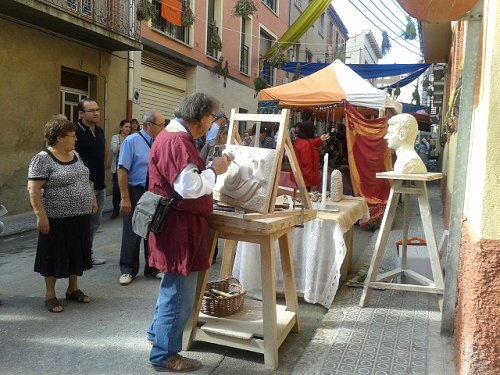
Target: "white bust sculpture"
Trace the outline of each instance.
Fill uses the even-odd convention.
[[[418,126],[416,119],[411,114],[400,114],[390,118],[388,122],[388,130],[385,138],[389,147],[395,150],[397,158],[394,167],[394,172],[404,174],[414,174],[427,173],[426,166],[416,152],[413,145],[417,136]]]

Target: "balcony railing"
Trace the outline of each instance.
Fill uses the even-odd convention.
[[[105,28],[125,37],[139,42],[141,38],[140,22],[136,20],[136,9],[138,0],[38,0],[39,2],[48,4],[74,16],[76,16],[91,23]]]
[[[184,27],[175,25],[165,19],[161,15],[161,0],[153,0],[152,3],[156,7],[157,13],[156,17],[152,21],[152,27],[156,29],[160,30],[165,33],[171,37],[180,41],[184,43],[189,44],[190,38],[190,27]],[[189,7],[189,1],[182,1],[183,12],[185,7]]]
[[[247,74],[248,74],[249,62],[249,47],[243,44],[241,46],[240,69],[240,72]]]

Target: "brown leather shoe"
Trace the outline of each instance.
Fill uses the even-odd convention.
[[[159,372],[189,372],[194,371],[201,368],[202,364],[200,361],[184,357],[178,354],[173,354],[169,359],[164,365],[152,365],[154,369]]]

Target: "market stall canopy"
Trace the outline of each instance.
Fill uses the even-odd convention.
[[[329,105],[346,100],[353,105],[377,109],[384,108],[387,94],[385,90],[381,90],[377,89],[358,75],[351,69],[339,60],[336,60],[328,66],[308,76],[290,83],[261,90],[259,93],[259,100],[279,100],[280,106],[302,107],[311,106],[322,106]]]
[[[388,96],[386,98],[386,102],[385,107],[388,108],[393,109],[393,111],[397,114],[402,113],[403,111],[403,104],[394,99]]]
[[[418,125],[418,130],[421,131],[430,132],[431,130],[431,126],[432,122],[429,114],[422,110],[421,110],[414,112],[410,112],[411,115],[414,116],[417,121]]]

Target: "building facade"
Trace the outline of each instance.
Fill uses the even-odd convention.
[[[108,142],[117,131],[120,120],[140,117],[149,110],[159,110],[169,119],[184,95],[196,91],[204,91],[213,95],[220,101],[221,109],[229,115],[232,107],[241,112],[256,112],[254,80],[263,74],[271,86],[282,82],[285,73],[270,67],[266,74],[262,73],[262,57],[272,44],[287,30],[289,22],[289,2],[284,0],[255,1],[258,11],[244,18],[233,15],[234,0],[183,1],[180,26],[162,16],[162,0],[149,0],[155,12],[139,23],[138,14],[144,4],[137,0],[15,0],[2,3],[0,10],[0,40],[2,44],[0,71],[5,80],[0,89],[0,111],[5,135],[0,142],[5,154],[0,161],[0,200],[14,214],[31,210],[26,190],[27,169],[32,156],[44,148],[43,125],[55,114],[62,113],[75,123],[78,119],[77,103],[83,97],[96,98],[101,110],[100,126],[104,128]],[[189,8],[192,12],[191,20],[183,18]],[[242,131],[253,124],[242,124]]]
[[[124,0],[107,1],[103,0],[88,1],[84,0],[11,0],[0,5],[0,43],[2,47],[0,54],[0,73],[4,80],[0,88],[0,121],[3,125],[3,136],[0,140],[0,148],[4,151],[0,161],[0,200],[13,214],[31,210],[26,187],[28,166],[32,157],[44,147],[43,129],[46,122],[55,114],[63,113],[72,121],[77,121],[77,104],[80,99],[89,96],[96,99],[101,109],[101,125],[104,129],[108,140],[118,130],[120,120],[126,117],[127,87],[127,51],[141,49],[140,36],[140,26],[133,15],[134,1]]]
[[[426,5],[422,4],[422,19],[433,17],[433,22],[423,23],[424,51],[426,62],[447,63],[442,91],[441,128],[444,147],[442,192],[444,207],[443,211],[445,227],[449,229],[445,275],[444,306],[442,314],[442,332],[454,334],[456,373],[462,375],[493,375],[500,371],[499,343],[500,339],[500,236],[500,204],[498,199],[500,174],[500,129],[497,124],[500,113],[500,86],[495,78],[499,74],[500,51],[498,50],[500,30],[500,3],[491,0],[463,2],[468,12],[464,17],[446,18],[450,13],[446,6],[430,15],[425,13]],[[433,70],[434,75],[441,73]],[[444,19],[437,20],[438,15]]]
[[[162,111],[168,118],[172,118],[174,110],[184,95],[196,91],[204,91],[213,95],[220,101],[221,109],[229,115],[233,107],[240,112],[256,112],[257,104],[255,97],[254,80],[262,74],[262,56],[287,29],[289,12],[288,1],[255,1],[258,11],[247,17],[239,17],[232,14],[236,1],[209,0],[183,2],[184,8],[190,7],[194,16],[194,21],[191,25],[177,26],[161,16],[161,0],[151,0],[157,10],[157,16],[142,24],[142,39],[144,47],[142,52],[133,53],[134,67],[131,80],[133,84],[132,92],[139,94],[131,98],[131,116],[136,117],[149,109],[156,108]],[[281,84],[284,73],[270,67],[265,75],[269,85]]]
[[[337,58],[344,61],[345,53],[345,43],[348,37],[348,31],[331,4],[327,9],[293,46],[288,53],[289,60],[294,62],[325,63],[333,62]],[[311,1],[303,0],[293,0],[290,9],[290,25],[293,24],[308,6]]]
[[[379,59],[383,58],[382,52],[371,30],[363,30],[361,33],[348,39],[346,45],[346,58],[345,60],[347,64],[377,64]]]

